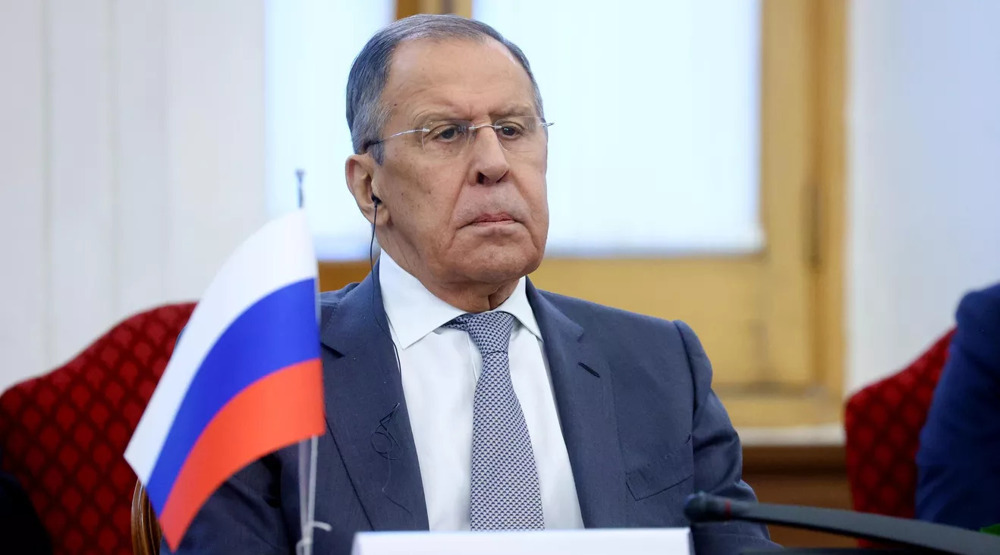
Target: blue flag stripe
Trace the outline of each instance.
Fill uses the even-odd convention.
[[[162,510],[180,470],[201,433],[221,408],[248,386],[275,371],[319,356],[318,329],[315,308],[315,279],[307,279],[284,287],[263,298],[240,315],[220,337],[202,362],[180,406],[146,486],[149,498],[158,513]]]

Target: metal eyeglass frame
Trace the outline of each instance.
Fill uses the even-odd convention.
[[[492,123],[486,123],[478,125],[474,125],[471,121],[458,119],[452,120],[443,120],[439,123],[461,124],[466,128],[467,138],[462,150],[470,144],[478,131],[484,128],[491,128],[496,132],[505,125],[499,123],[505,120],[509,120],[513,117],[528,118],[534,119],[539,121],[539,128],[542,130],[552,126],[556,122],[548,122],[543,118],[536,116],[506,116]],[[432,128],[424,127],[402,131],[388,136],[382,139],[368,143],[365,148],[365,150],[375,145],[384,143],[390,139],[408,134],[419,133],[428,133],[432,131]],[[501,147],[504,141],[500,141]],[[423,141],[421,143],[423,149]]]

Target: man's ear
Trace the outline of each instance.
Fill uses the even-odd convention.
[[[374,223],[375,205],[373,198],[379,196],[372,187],[374,172],[374,161],[370,154],[355,154],[348,157],[345,164],[345,174],[348,187],[362,213],[370,223]],[[388,211],[386,205],[380,203],[378,211],[379,221],[384,222],[388,216]]]

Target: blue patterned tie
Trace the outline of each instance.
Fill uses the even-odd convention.
[[[544,521],[539,482],[530,438],[521,406],[513,388],[509,369],[508,348],[514,323],[514,316],[505,312],[487,312],[476,314],[465,314],[447,323],[447,327],[466,331],[482,355],[483,366],[474,394],[470,511],[471,530],[544,529]]]

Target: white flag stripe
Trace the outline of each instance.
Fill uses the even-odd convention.
[[[241,245],[225,263],[202,297],[177,344],[163,375],[133,434],[124,456],[143,483],[149,479],[179,407],[201,363],[230,324],[251,306],[269,294],[283,287],[317,275],[316,261],[311,238],[303,210],[298,210],[268,223]]]

